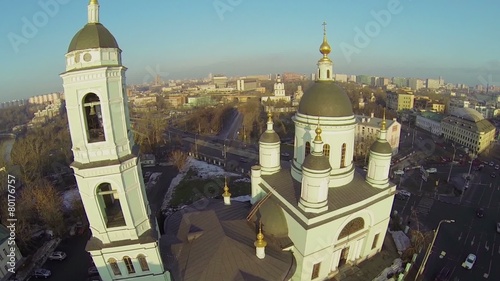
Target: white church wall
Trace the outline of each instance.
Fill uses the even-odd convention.
[[[103,280],[115,280],[117,276],[114,274],[109,262],[111,259],[115,259],[122,275],[118,276],[122,279],[129,278],[135,278],[132,280],[141,280],[141,275],[146,275],[144,280],[165,280],[163,265],[155,261],[159,258],[159,251],[156,243],[147,243],[149,244],[135,245],[131,245],[109,249],[109,253],[105,248],[101,251],[92,251],[91,254],[94,260],[95,265],[98,269]],[[149,269],[148,271],[142,271],[138,258],[139,255],[144,255],[146,259]],[[135,272],[129,274],[124,259],[125,256],[130,257],[134,268]],[[154,273],[160,276],[151,276],[151,273]]]

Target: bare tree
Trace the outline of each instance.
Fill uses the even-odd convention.
[[[176,150],[172,152],[170,156],[175,167],[180,171],[182,171],[186,165],[188,158],[187,154],[184,152],[180,150]]]
[[[155,112],[148,112],[140,116],[134,126],[134,130],[136,143],[140,144],[141,152],[146,153],[154,153],[160,144],[164,143],[164,138],[163,134],[167,127],[167,121],[162,115]]]
[[[48,182],[44,180],[40,180],[35,183],[27,189],[31,189],[34,202],[35,202],[35,209],[41,221],[57,235],[62,235],[64,231],[64,222],[62,212],[63,212],[62,207],[63,202],[61,196],[57,190]]]
[[[24,181],[28,183],[33,182],[43,177],[44,169],[49,166],[48,163],[48,150],[49,148],[43,138],[38,135],[30,134],[25,137],[17,140],[12,148],[11,157],[13,164],[19,165],[21,172],[21,176]]]

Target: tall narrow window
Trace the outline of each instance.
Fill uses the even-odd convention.
[[[141,254],[137,256],[137,258],[141,267],[141,269],[144,273],[144,271],[149,271],[149,267],[145,256]]]
[[[121,272],[118,265],[116,260],[114,258],[110,258],[108,261],[108,263],[109,263],[114,275],[116,276],[120,276],[121,274]]]
[[[124,262],[126,266],[128,273],[128,274],[132,274],[135,273],[135,270],[132,262],[130,258],[131,257],[125,256],[123,259]]]
[[[309,142],[306,142],[305,147],[305,157],[310,154],[311,146]]]
[[[103,124],[102,117],[101,106],[99,97],[95,93],[90,93],[85,96],[83,107],[85,120],[85,124],[87,132],[87,138],[89,143],[100,142],[105,141],[105,137]]]
[[[311,281],[312,280],[319,277],[319,275],[320,267],[321,263],[318,263],[314,264],[312,273],[311,277]]]
[[[377,248],[376,247],[378,242],[379,234],[376,234],[372,243],[372,245],[371,249]]]
[[[346,151],[346,146],[345,142],[342,146],[341,155],[341,161],[340,166],[341,168],[345,167],[345,163]]]
[[[326,157],[329,157],[330,153],[330,145],[328,144],[324,144],[323,147],[323,152]]]
[[[116,190],[112,190],[110,183],[103,183],[99,185],[97,192],[99,203],[104,217],[108,228],[115,227],[125,226],[125,220],[120,203],[119,196]]]
[[[329,80],[330,76],[330,71],[328,68],[327,73],[327,77]]]

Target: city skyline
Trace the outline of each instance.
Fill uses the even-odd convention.
[[[121,49],[124,64],[127,68],[127,85],[153,81],[155,75],[159,75],[163,80],[206,77],[210,73],[223,73],[229,76],[291,72],[310,74],[316,71],[316,62],[320,57],[318,49],[322,39],[322,22],[327,21],[327,36],[332,49],[331,57],[334,63],[334,73],[396,77],[434,78],[442,76],[446,82],[456,83],[500,85],[500,62],[494,54],[498,39],[488,34],[495,34],[495,12],[500,6],[500,2],[482,6],[469,3],[458,5],[448,0],[437,3],[429,1],[364,1],[362,6],[357,3],[340,3],[331,1],[307,2],[275,2],[232,0],[209,1],[192,6],[183,1],[150,1],[145,5],[136,1],[124,0],[119,2],[100,0],[100,21],[115,37]],[[22,4],[14,1],[4,2],[8,14],[2,16],[0,47],[5,55],[5,66],[0,73],[2,88],[0,102],[53,92],[62,92],[62,81],[59,75],[65,68],[64,57],[71,37],[87,23],[86,12],[88,0],[40,0]]]

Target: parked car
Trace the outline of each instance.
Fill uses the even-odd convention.
[[[398,170],[394,171],[394,174],[397,175],[404,175],[404,171],[400,169],[401,170]]]
[[[498,233],[500,233],[500,222],[497,222],[496,226],[497,232]]]
[[[489,166],[493,166],[492,167],[495,165],[493,161],[492,160],[489,164]]]
[[[484,210],[483,208],[479,208],[476,213],[477,217],[481,218],[484,217]]]
[[[49,270],[40,268],[35,270],[33,276],[38,279],[39,278],[47,278],[51,276],[51,271]]]
[[[405,200],[411,197],[411,193],[405,190],[397,190],[396,193],[395,197],[400,200]]]
[[[430,168],[425,171],[428,171],[426,172],[430,174],[433,173],[437,173],[437,169],[435,168]]]
[[[450,276],[451,272],[450,268],[444,267],[446,268],[442,268],[440,272],[438,274],[435,279],[435,281],[447,281]]]
[[[500,165],[496,164],[498,165],[495,165],[495,169],[498,170],[500,169]]]
[[[475,255],[471,253],[471,254],[468,255],[466,259],[462,265],[465,269],[472,269],[473,266],[476,260],[476,255]]]
[[[496,174],[495,173],[491,173],[490,175],[492,178],[496,178]]]
[[[48,258],[50,260],[57,260],[61,261],[65,259],[67,257],[66,253],[65,253],[61,251],[56,251],[52,253]]]

